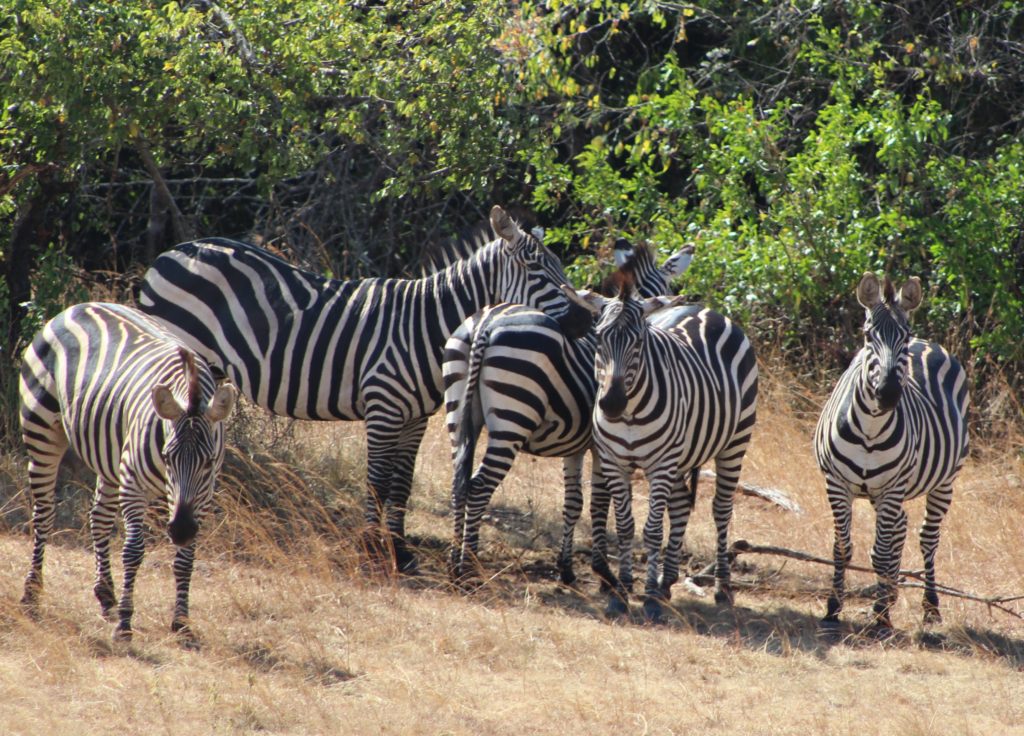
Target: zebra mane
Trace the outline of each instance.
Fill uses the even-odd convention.
[[[424,278],[444,270],[460,261],[468,260],[485,247],[499,238],[492,226],[489,218],[484,218],[458,232],[456,235],[439,241],[430,242],[423,246],[417,266],[413,269],[419,278]],[[543,229],[535,225],[536,218],[530,211],[510,205],[506,210],[517,224],[524,230],[528,230],[539,240],[543,242]]]
[[[182,347],[179,350],[179,356],[183,364],[187,385],[187,404],[186,415],[197,415],[200,411],[200,406],[202,397],[199,378],[199,373],[196,367],[194,354],[188,348]]]

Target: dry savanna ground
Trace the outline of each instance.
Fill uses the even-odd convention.
[[[203,646],[186,650],[167,632],[173,593],[170,544],[156,537],[139,576],[134,642],[114,645],[92,595],[92,566],[83,514],[84,491],[73,473],[61,509],[62,529],[48,550],[45,593],[37,616],[28,617],[18,604],[31,546],[24,525],[23,470],[12,457],[2,470],[0,557],[0,732],[7,734],[179,733],[382,734],[962,734],[1024,733],[1024,621],[978,602],[945,596],[943,624],[922,629],[919,590],[903,590],[894,614],[897,636],[882,642],[863,634],[870,602],[864,597],[849,600],[842,642],[821,641],[816,635],[831,572],[827,566],[763,555],[742,555],[735,564],[736,607],[724,610],[678,586],[666,625],[644,625],[634,602],[634,621],[608,621],[587,566],[588,524],[578,531],[578,590],[558,585],[552,565],[560,521],[561,481],[559,461],[522,458],[495,498],[483,541],[484,584],[471,595],[452,590],[445,582],[443,557],[448,535],[448,445],[438,416],[432,424],[418,464],[409,527],[421,559],[421,574],[412,579],[392,579],[362,571],[352,529],[359,517],[363,443],[360,425],[269,422],[249,406],[235,420],[218,515],[203,532],[192,591],[192,619]],[[938,554],[939,582],[984,596],[1024,595],[1024,467],[1019,436],[979,449],[961,474]],[[809,442],[818,400],[789,384],[767,384],[762,391],[760,422],[744,471],[745,480],[782,490],[803,508],[797,515],[744,495],[737,499],[731,538],[830,556],[832,523]],[[686,542],[696,569],[709,559],[712,542],[708,483],[704,481]],[[855,562],[867,566],[873,517],[866,503],[855,508]],[[904,568],[921,566],[915,540],[904,551]],[[850,586],[861,589],[873,581],[866,573],[850,573]],[[920,524],[923,502],[909,504],[912,525]],[[637,486],[638,521],[643,521],[644,485]],[[1024,613],[1020,600],[1007,607]]]

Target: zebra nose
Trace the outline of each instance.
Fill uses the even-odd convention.
[[[197,535],[199,526],[190,505],[183,504],[178,506],[167,527],[169,537],[176,546],[184,546],[192,542]]]
[[[608,388],[600,398],[598,402],[599,407],[603,414],[610,419],[618,419],[624,412],[626,405],[626,395],[624,387],[624,382],[620,377],[611,381]]]
[[[884,410],[889,411],[895,408],[902,394],[902,387],[898,378],[894,373],[888,373],[878,389],[877,395],[879,407]]]
[[[569,308],[557,320],[558,324],[565,336],[571,339],[577,339],[585,335],[590,329],[593,323],[593,313],[585,307],[574,302],[569,302]]]

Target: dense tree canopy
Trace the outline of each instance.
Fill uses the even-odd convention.
[[[531,207],[580,284],[596,282],[608,246],[618,235],[650,241],[666,254],[689,240],[700,248],[683,290],[736,316],[759,340],[792,349],[793,359],[834,368],[856,346],[860,317],[851,295],[859,274],[868,269],[923,278],[928,292],[917,330],[956,349],[983,383],[995,377],[1020,389],[1024,353],[1024,140],[1024,9],[1016,2],[906,2],[763,0],[756,2],[478,2],[192,1],[101,4],[64,0],[9,0],[0,19],[0,234],[4,273],[5,386],[18,349],[44,319],[97,281],[136,277],[160,250],[189,237],[214,233],[257,240],[338,277],[404,273],[425,246],[477,220],[494,201]]]

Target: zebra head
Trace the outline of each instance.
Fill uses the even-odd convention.
[[[624,238],[618,238],[613,247],[613,259],[618,269],[631,268],[635,275],[636,290],[641,297],[650,297],[669,294],[671,280],[681,275],[690,267],[695,249],[692,244],[686,244],[677,252],[671,256],[659,267],[656,263],[653,249],[642,243],[635,245]],[[601,291],[609,291],[605,287]]]
[[[599,316],[596,329],[597,347],[595,358],[595,375],[598,385],[596,408],[609,419],[617,420],[625,413],[629,397],[635,393],[643,365],[645,346],[651,330],[646,318],[658,310],[677,306],[685,301],[683,297],[658,296],[641,299],[634,296],[635,289],[634,274],[628,265],[615,273],[613,280],[618,288],[618,298],[606,298],[594,292],[571,292],[577,301]]]
[[[212,496],[215,476],[223,459],[224,440],[222,422],[230,413],[237,395],[236,389],[230,384],[221,385],[215,391],[209,401],[205,403],[193,352],[182,347],[179,352],[183,367],[187,401],[184,407],[175,397],[169,384],[159,384],[152,389],[152,398],[156,414],[165,421],[165,440],[161,453],[166,471],[166,481],[170,518],[168,525],[168,534],[175,545],[184,546],[192,542],[199,530],[195,510],[203,508]]]
[[[568,283],[559,259],[545,247],[535,232],[526,233],[500,206],[495,205],[490,214],[492,227],[503,243],[503,251],[506,257],[504,266],[500,271],[497,301],[525,304],[544,311],[557,321],[564,334],[573,339],[583,336],[591,327],[593,319],[589,310],[570,298],[562,288]]]
[[[874,400],[882,412],[893,411],[901,397],[906,378],[909,356],[909,343],[911,336],[907,315],[921,305],[922,295],[920,280],[914,276],[902,286],[898,294],[887,275],[881,285],[875,274],[869,272],[864,274],[857,288],[857,299],[866,310],[864,357],[862,363],[861,383],[868,397]]]

